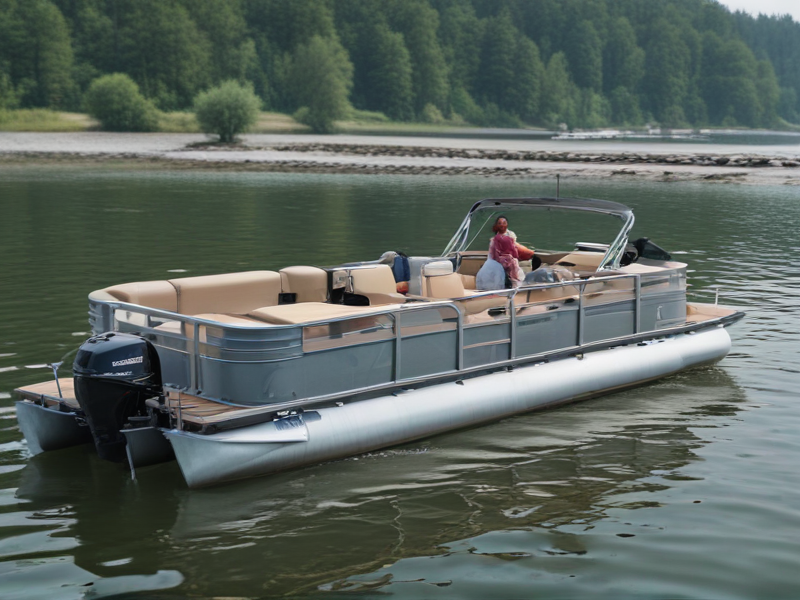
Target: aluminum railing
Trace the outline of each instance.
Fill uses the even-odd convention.
[[[585,279],[531,285],[512,289],[481,292],[459,298],[413,302],[396,305],[388,305],[382,310],[369,310],[368,316],[373,317],[387,315],[392,321],[395,348],[394,369],[394,383],[406,380],[400,376],[402,364],[402,315],[417,311],[446,307],[455,311],[457,319],[456,326],[456,372],[464,370],[464,341],[465,315],[459,304],[485,297],[507,297],[504,314],[498,315],[494,321],[466,326],[478,327],[508,321],[510,327],[509,350],[508,360],[496,364],[515,363],[519,358],[516,351],[518,311],[531,306],[550,304],[566,298],[540,300],[518,304],[514,301],[520,293],[561,288],[578,288],[577,328],[578,332],[575,347],[583,347],[584,339],[586,304],[586,287],[612,281],[631,279],[635,309],[633,334],[641,333],[641,274],[621,274]],[[90,316],[97,317],[96,310],[110,318],[113,329],[118,330],[120,322],[127,322],[117,318],[116,311],[121,310],[144,316],[144,327],[157,334],[175,335],[175,332],[157,331],[154,321],[181,323],[181,337],[186,343],[186,350],[189,356],[190,393],[199,391],[200,358],[204,356],[201,352],[201,327],[232,330],[253,330],[248,324],[225,323],[117,301],[91,300]],[[357,314],[298,324],[270,324],[269,330],[301,329],[312,327],[362,319],[365,314]],[[186,334],[190,329],[192,333],[191,340]]]

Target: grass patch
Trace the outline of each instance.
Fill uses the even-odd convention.
[[[306,133],[311,131],[309,127],[296,121],[289,115],[281,113],[271,112],[261,112],[255,125],[250,129],[249,133]]]
[[[779,117],[779,123],[778,130],[794,132],[800,132],[800,124],[792,123],[784,119]]]
[[[169,133],[199,133],[200,129],[193,113],[189,112],[164,112],[158,111],[157,118],[158,120],[157,131]]]
[[[0,110],[0,131],[15,132],[70,132],[85,131],[97,128],[98,123],[86,114],[61,112],[44,109],[19,109],[17,110]]]
[[[391,121],[384,113],[376,111],[361,110],[353,108],[352,107],[348,120],[349,121],[360,123],[390,123]]]

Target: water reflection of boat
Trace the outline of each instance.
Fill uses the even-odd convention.
[[[443,545],[493,532],[585,520],[588,526],[604,516],[604,507],[618,506],[617,494],[654,490],[653,472],[661,473],[666,487],[684,466],[697,460],[697,450],[705,444],[696,429],[727,425],[745,394],[723,369],[709,367],[639,390],[633,390],[564,410],[523,417],[442,437],[431,444],[407,445],[396,450],[212,489],[187,490],[174,479],[177,469],[171,464],[151,466],[137,484],[113,475],[113,467],[77,449],[34,457],[22,472],[16,496],[28,500],[31,510],[47,516],[54,506],[72,506],[67,532],[81,541],[69,552],[77,566],[90,570],[110,559],[136,555],[133,564],[103,570],[104,575],[154,572],[165,567],[179,571],[198,596],[275,596],[301,592],[360,573],[373,573],[365,579],[380,580],[398,559],[443,554]],[[573,552],[583,544],[565,534],[542,545],[546,551]]]
[[[75,360],[74,396],[69,393],[67,380],[58,396],[44,384],[19,390],[27,399],[17,403],[19,423],[32,449],[42,451],[85,440],[87,422],[101,458],[130,460],[132,468],[168,458],[174,450],[186,481],[193,487],[264,474],[377,449],[535,409],[596,396],[722,358],[731,346],[725,327],[743,316],[733,309],[686,302],[686,267],[643,238],[629,245],[633,211],[617,203],[595,200],[531,198],[484,200],[474,205],[441,257],[406,258],[387,254],[382,260],[320,268],[304,266],[283,269],[117,285],[90,294],[90,320],[96,336],[83,345]],[[485,226],[502,213],[526,214],[536,210],[560,210],[609,216],[622,220],[622,227],[610,245],[584,244],[576,249],[536,252],[541,265],[521,287],[476,291],[476,276],[488,253],[471,247]]]
[[[14,528],[0,527],[4,551],[0,577],[3,598],[64,599],[119,597],[124,594],[173,588],[181,584],[184,578],[178,571],[166,568],[156,555],[144,555],[133,560],[129,545],[142,537],[134,530],[146,520],[154,527],[162,526],[161,512],[169,502],[168,498],[150,502],[153,490],[145,484],[133,491],[130,480],[118,478],[113,465],[101,461],[86,451],[87,446],[78,446],[59,452],[46,453],[28,460],[13,496],[20,501],[15,513],[5,512],[6,517],[13,516]],[[139,509],[141,519],[134,528],[128,529],[124,526]],[[35,560],[25,555],[35,554]]]

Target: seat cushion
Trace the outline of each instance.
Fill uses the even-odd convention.
[[[351,269],[349,273],[352,289],[352,293],[363,296],[369,299],[371,305],[403,303],[408,299],[403,295],[397,292],[397,287],[392,270],[388,265],[377,265],[373,267]]]
[[[460,274],[452,273],[445,275],[424,277],[425,284],[424,286],[425,290],[424,295],[434,298],[456,298],[465,296],[466,294]]]
[[[306,266],[293,266],[284,268],[280,271],[282,292],[296,294],[296,302],[325,302],[328,296],[327,284],[327,273],[323,270],[316,267]]]
[[[271,271],[253,271],[245,272],[174,279],[169,282],[176,287],[178,295],[178,313],[192,315],[204,313],[226,314],[245,314],[250,310],[259,307],[277,305],[281,286],[281,277],[279,273]]]
[[[351,269],[349,274],[352,282],[353,293],[367,295],[370,293],[391,294],[396,294],[396,283],[391,268],[387,265],[377,265],[373,267]]]
[[[178,307],[177,294],[176,288],[167,280],[128,283],[114,286],[101,290],[120,301],[152,308],[176,312]]]
[[[439,260],[441,261],[436,261],[425,264],[422,269],[422,274],[425,276],[444,276],[453,273],[453,265],[451,261],[447,260]]]
[[[262,307],[249,312],[247,316],[274,324],[295,324],[322,321],[343,317],[372,313],[383,307],[362,307],[312,302],[305,303]]]
[[[467,291],[472,290],[477,290],[476,283],[476,275],[466,275],[462,273],[459,273],[463,286]]]

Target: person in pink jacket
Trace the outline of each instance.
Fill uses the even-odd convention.
[[[508,231],[508,221],[506,217],[500,216],[496,220],[492,228],[495,235],[490,242],[489,257],[501,264],[512,286],[516,287],[521,284],[525,276],[519,264],[520,255],[514,234]]]

